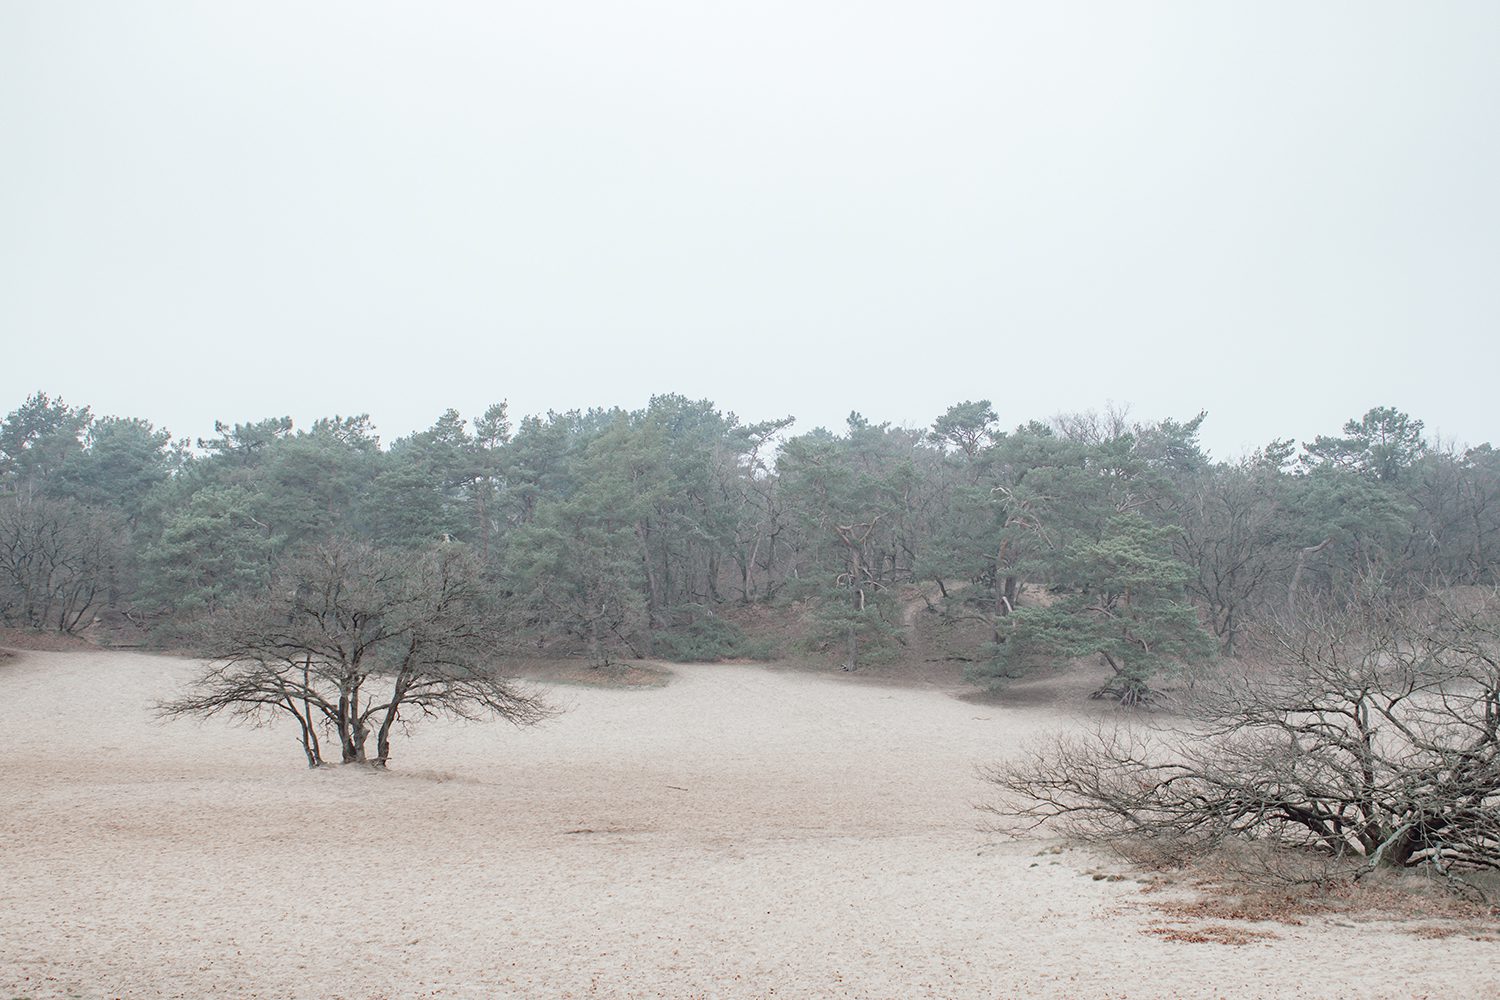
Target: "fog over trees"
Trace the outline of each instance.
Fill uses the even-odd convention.
[[[1099,657],[1114,675],[1100,694],[1130,702],[1151,696],[1154,678],[1181,665],[1238,653],[1247,621],[1273,610],[1293,609],[1376,573],[1399,588],[1440,584],[1493,585],[1500,548],[1500,459],[1489,444],[1460,448],[1426,440],[1421,421],[1393,407],[1375,407],[1332,434],[1313,427],[1306,441],[1278,440],[1234,461],[1212,460],[1197,443],[1204,416],[1137,422],[1120,413],[1070,415],[1003,428],[989,401],[957,402],[922,431],[850,415],[844,427],[794,433],[790,416],[748,423],[706,401],[662,394],[642,410],[596,409],[528,416],[513,425],[503,402],[471,418],[449,409],[424,430],[385,444],[367,415],[325,417],[302,429],[285,417],[214,425],[214,434],[187,441],[133,417],[106,417],[38,391],[0,422],[0,613],[8,624],[78,633],[99,619],[172,634],[199,618],[269,598],[284,567],[331,543],[414,561],[461,548],[505,640],[516,648],[589,657],[598,664],[634,657],[701,659],[766,655],[776,651],[742,631],[738,611],[760,607],[792,624],[801,644],[849,670],[902,653],[902,588],[918,588],[945,617],[980,625],[961,657],[977,681],[1003,680],[1056,658]]]

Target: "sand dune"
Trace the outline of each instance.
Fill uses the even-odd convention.
[[[556,688],[571,711],[538,729],[431,723],[397,747],[393,773],[303,768],[291,729],[246,730],[222,723],[155,722],[148,706],[191,676],[192,663],[137,654],[32,652],[0,664],[0,995],[39,997],[1075,997],[1492,997],[1500,995],[1500,959],[1492,942],[1420,939],[1399,925],[1315,920],[1249,946],[1175,943],[1141,933],[1155,917],[1132,882],[1089,878],[1100,861],[1083,852],[1043,853],[1049,841],[984,833],[973,805],[991,794],[974,770],[1068,719],[1052,706],[974,707],[940,690],[903,690],[749,667],[685,666],[666,689],[627,691]]]

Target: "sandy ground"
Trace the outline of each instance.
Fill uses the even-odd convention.
[[[540,729],[429,723],[397,748],[394,773],[304,769],[291,730],[153,720],[149,703],[173,692],[195,668],[185,661],[121,653],[29,652],[0,664],[0,997],[974,997],[1500,997],[1500,945],[1459,938],[1424,940],[1398,924],[1316,920],[1247,946],[1169,941],[1142,933],[1159,916],[1143,904],[1139,884],[1090,878],[1099,861],[1082,852],[1046,853],[1050,842],[985,833],[973,806],[990,794],[974,769],[1068,718],[1042,701],[1021,707],[968,704],[938,690],[903,690],[752,667],[682,666],[669,687],[647,690],[554,689],[571,711]]]

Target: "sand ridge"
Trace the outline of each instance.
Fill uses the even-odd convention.
[[[292,729],[154,720],[150,703],[173,693],[196,669],[189,661],[122,652],[30,652],[0,664],[0,726],[7,763],[0,782],[0,991],[7,997],[1017,997],[1483,997],[1500,995],[1500,963],[1490,942],[1421,939],[1394,925],[1313,921],[1244,947],[1173,942],[1142,933],[1152,919],[1134,882],[1089,878],[1100,861],[1082,852],[1046,853],[1049,841],[988,833],[973,806],[992,794],[974,770],[1070,719],[1055,706],[970,705],[940,690],[903,690],[746,666],[680,666],[667,688],[626,691],[554,688],[570,711],[539,728],[425,722],[396,748],[393,773],[302,768]]]

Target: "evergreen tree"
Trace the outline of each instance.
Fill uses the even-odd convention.
[[[0,492],[16,492],[23,489],[36,490],[71,457],[82,449],[82,439],[93,420],[89,407],[71,408],[60,398],[54,399],[40,390],[28,398],[0,424]]]
[[[1177,664],[1198,662],[1212,657],[1214,647],[1184,591],[1190,572],[1171,555],[1170,529],[1154,528],[1137,511],[1113,516],[1097,539],[1079,539],[1068,545],[1054,564],[1059,592],[1049,604],[1019,608],[1005,620],[1004,641],[998,645],[994,668],[998,676],[1011,676],[1049,658],[1070,659],[1096,655],[1109,665],[1115,676],[1093,696],[1114,698],[1131,705],[1150,698],[1152,677]]]

